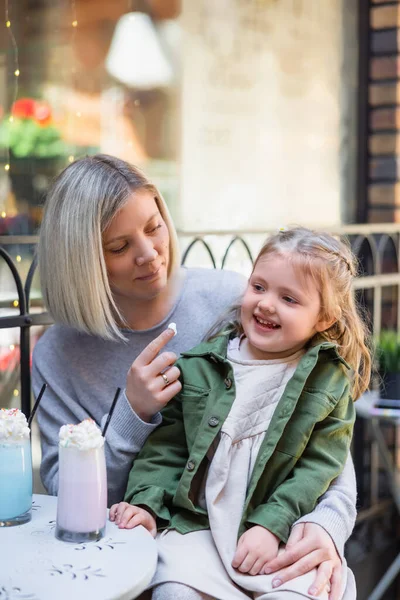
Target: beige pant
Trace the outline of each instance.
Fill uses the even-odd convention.
[[[217,600],[206,594],[200,592],[190,587],[175,582],[161,584],[154,588],[151,596],[152,600]],[[276,590],[273,594],[269,593],[256,596],[258,600],[286,600],[301,600],[302,595],[295,592]],[[354,577],[349,576],[346,589],[342,600],[356,600],[356,595]],[[145,595],[140,599],[146,600]]]
[[[299,600],[303,599],[314,600],[307,591],[313,583],[316,573],[316,569],[304,575],[287,582],[277,589],[272,588],[272,582],[274,575],[251,576],[239,573],[228,565],[224,565],[214,543],[210,530],[204,530],[182,535],[172,529],[157,536],[158,556],[158,564],[156,572],[150,587],[155,589],[157,585],[161,594],[161,586],[173,583],[180,584],[205,594],[204,598],[210,597],[220,600],[246,600],[250,598],[257,600]],[[345,562],[342,568],[343,594],[341,600],[355,600],[356,594],[354,577]],[[316,600],[328,600],[329,594],[325,589]]]

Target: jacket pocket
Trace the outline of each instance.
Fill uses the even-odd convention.
[[[208,389],[193,385],[194,384],[185,383],[180,393],[181,395],[190,397],[195,396],[206,396],[208,395],[210,390]]]
[[[205,406],[210,390],[202,388],[189,384],[185,384],[183,388],[180,393],[182,404],[182,409],[184,414],[188,410],[197,410],[197,409]]]
[[[303,392],[302,396],[291,417],[283,430],[282,435],[276,447],[277,451],[288,455],[297,458],[301,456],[312,434],[315,425],[326,417],[330,409],[326,402],[322,402],[314,394],[307,392]]]
[[[186,384],[185,385],[180,394],[181,397],[183,418],[187,444],[189,452],[193,446],[194,441],[199,430],[206,407],[209,395],[209,390]]]

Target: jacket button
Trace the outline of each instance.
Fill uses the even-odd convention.
[[[208,423],[211,427],[215,427],[219,425],[219,419],[217,417],[213,416],[214,417],[210,417],[209,421],[208,419]]]
[[[187,470],[189,471],[193,471],[195,468],[195,463],[193,461],[189,460],[186,466]]]
[[[230,378],[226,378],[224,381],[225,387],[229,390],[232,386],[232,380]]]

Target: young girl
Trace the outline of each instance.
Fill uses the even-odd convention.
[[[371,360],[366,344],[366,331],[356,307],[352,286],[355,269],[353,256],[346,246],[329,235],[295,227],[268,238],[258,256],[240,307],[233,309],[229,318],[222,322],[208,341],[183,354],[178,363],[181,373],[182,390],[165,408],[161,425],[148,439],[132,468],[129,479],[125,502],[112,506],[109,517],[121,527],[131,528],[141,523],[154,534],[158,528],[159,564],[152,585],[154,598],[217,598],[221,600],[255,598],[259,600],[311,598],[309,590],[313,577],[312,571],[274,590],[268,564],[277,555],[280,544],[286,542],[293,523],[304,514],[312,510],[333,479],[340,474],[348,454],[355,416],[353,403],[368,386]],[[320,598],[328,598],[328,590],[324,590]]]

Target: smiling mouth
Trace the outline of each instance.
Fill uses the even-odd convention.
[[[138,277],[136,277],[136,280],[143,281],[147,281],[151,280],[156,277],[159,272],[161,267],[160,266],[157,270],[144,276]]]
[[[254,315],[254,319],[256,320],[257,324],[261,325],[264,329],[269,330],[275,330],[281,328],[281,326],[269,320],[262,319]]]

